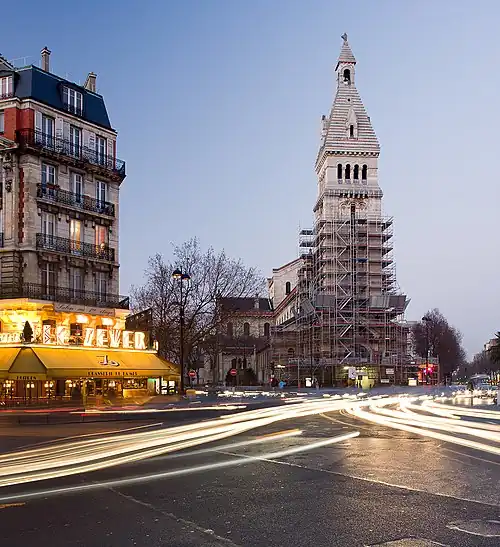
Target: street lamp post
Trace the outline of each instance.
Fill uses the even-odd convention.
[[[422,317],[422,321],[423,321],[426,327],[426,336],[425,357],[426,361],[425,365],[425,369],[426,382],[424,383],[428,384],[428,380],[429,380],[428,376],[429,356],[430,347],[429,334],[429,322],[432,320],[426,315]]]
[[[179,313],[180,325],[180,394],[184,394],[184,382],[185,384],[184,375],[184,312],[183,289],[183,285],[184,281],[189,281],[191,277],[187,274],[182,272],[180,269],[176,268],[172,274],[172,278],[178,281],[180,290],[180,309]]]

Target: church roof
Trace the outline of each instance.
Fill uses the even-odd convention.
[[[351,49],[347,39],[347,34],[344,34],[342,37],[344,41],[341,49],[337,63],[336,69],[338,68],[339,64],[344,63],[351,63],[356,64],[356,60]]]
[[[318,158],[326,151],[341,154],[356,153],[379,154],[380,146],[370,120],[355,84],[354,67],[341,63],[356,63],[345,34],[344,41],[337,66],[337,91],[329,115],[324,117],[323,124],[322,140]],[[352,122],[356,125],[356,134],[354,138],[349,137],[349,126]],[[343,74],[346,70],[350,71],[349,78],[345,78]]]

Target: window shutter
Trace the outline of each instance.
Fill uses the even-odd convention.
[[[55,128],[56,138],[59,142],[63,137],[63,128],[64,122],[62,118],[56,118],[55,124]]]
[[[107,155],[108,157],[108,165],[112,165],[114,166],[114,140],[108,139],[107,143],[108,145]]]
[[[37,111],[35,113],[35,128],[36,132],[41,132],[42,130],[42,116],[41,112]]]

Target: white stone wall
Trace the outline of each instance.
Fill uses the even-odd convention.
[[[297,273],[302,264],[302,260],[298,259],[280,268],[273,270],[273,275],[269,283],[269,293],[273,304],[273,308],[276,309],[279,305],[287,296],[286,290],[287,282],[290,282],[290,289],[293,290],[297,284]]]

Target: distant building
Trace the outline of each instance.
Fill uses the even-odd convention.
[[[241,380],[249,368],[254,372],[256,381],[260,383],[268,381],[269,360],[269,341],[274,320],[271,300],[267,298],[256,297],[238,298],[227,297],[219,299],[219,310],[224,320],[218,334],[218,356],[213,376],[215,381],[221,382],[225,381],[231,369],[236,369]]]

